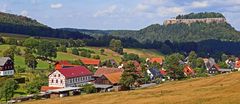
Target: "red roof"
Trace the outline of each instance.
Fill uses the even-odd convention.
[[[151,58],[150,61],[152,63],[156,62],[162,64],[163,60],[162,58]]]
[[[97,68],[99,69],[95,72],[94,76],[100,76],[104,74],[114,73],[117,72],[123,72],[123,69],[115,68]]]
[[[100,60],[95,59],[91,59],[85,58],[84,59],[80,59],[81,61],[82,62],[84,63],[82,64],[89,65],[99,65],[100,64]]]
[[[214,65],[217,69],[218,71],[220,68],[218,64],[214,64]]]
[[[167,75],[167,72],[164,70],[160,70],[160,72],[163,76]]]
[[[236,60],[235,67],[236,68],[240,68],[240,60],[238,60],[237,62]]]
[[[57,61],[55,64],[55,69],[57,70],[63,68],[64,66],[68,66],[71,65],[68,61],[64,60],[60,60],[62,61]]]
[[[185,74],[186,73],[187,75],[194,74],[194,70],[188,65],[186,65],[183,70]]]
[[[82,66],[76,66],[74,67],[64,68],[57,70],[67,78],[71,78],[83,76],[87,76],[92,75],[92,72],[87,69],[86,67]]]
[[[47,92],[49,90],[59,89],[63,87],[53,87],[45,86],[41,86],[41,92]]]

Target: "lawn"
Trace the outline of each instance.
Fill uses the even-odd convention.
[[[27,68],[27,66],[25,64],[24,57],[23,56],[15,55],[14,59],[15,63],[15,67]],[[37,70],[38,69],[46,69],[50,66],[49,65],[48,63],[44,61],[38,60]],[[3,56],[3,53],[6,49],[10,48],[11,45],[0,45],[0,56]],[[24,47],[18,46],[16,47],[21,49],[21,52],[23,52]]]
[[[149,88],[132,91],[115,92],[103,93],[92,94],[60,98],[33,101],[23,102],[25,104],[82,104],[239,104],[240,95],[239,90],[240,82],[239,77],[240,79],[240,72],[235,73],[227,74],[204,78],[197,78],[181,81],[177,81],[167,82],[163,84]]]

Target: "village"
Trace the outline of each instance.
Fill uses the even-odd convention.
[[[54,70],[48,74],[48,86],[41,86],[40,93],[21,97],[14,98],[8,102],[19,102],[34,99],[34,96],[38,96],[40,99],[53,98],[63,97],[77,95],[85,94],[90,93],[99,93],[121,91],[139,89],[153,86],[170,81],[173,81],[191,78],[213,76],[218,74],[229,73],[240,70],[240,61],[237,59],[227,58],[224,63],[228,67],[222,68],[217,64],[213,58],[201,58],[203,62],[203,66],[197,66],[205,69],[201,72],[194,69],[191,66],[193,61],[189,59],[193,56],[190,55],[182,60],[175,60],[176,64],[172,66],[168,61],[174,62],[174,60],[169,60],[169,56],[165,58],[163,57],[157,57],[147,58],[143,61],[136,60],[133,58],[129,58],[134,53],[130,53],[128,58],[123,61],[118,65],[116,61],[110,58],[109,61],[102,62],[98,59],[85,58],[79,59],[79,62],[82,63],[81,65],[77,64],[73,64],[66,60],[59,60],[54,63]],[[0,75],[2,77],[11,76],[15,74],[14,63],[10,57],[0,57],[0,68],[1,66]],[[165,69],[165,63],[169,68],[173,68],[178,65],[182,66],[179,73],[179,68],[173,69]],[[95,72],[91,71],[92,67],[97,70]],[[197,75],[201,73],[205,73],[203,76]],[[175,54],[175,59],[178,54]],[[87,87],[88,92],[85,91]],[[181,72],[184,74],[179,74]]]

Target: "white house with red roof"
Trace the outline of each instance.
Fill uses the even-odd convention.
[[[56,70],[53,72],[48,76],[49,78],[49,87],[62,87],[60,88],[69,87],[76,87],[80,85],[83,85],[91,81],[92,79],[92,75],[94,74],[85,67],[83,66],[74,66],[76,67],[72,67],[64,68]]]

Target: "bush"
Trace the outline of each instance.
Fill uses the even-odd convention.
[[[77,55],[79,55],[79,52],[77,48],[73,48],[72,50],[72,54]]]
[[[91,53],[84,51],[83,50],[80,54],[80,56],[90,58],[91,57]]]
[[[83,91],[88,94],[92,93],[96,93],[97,91],[95,87],[91,84],[87,84],[83,86]]]
[[[58,49],[58,51],[63,52],[67,52],[67,50],[66,46],[60,46]]]
[[[100,56],[99,55],[95,55],[91,58],[96,59],[100,59]]]

